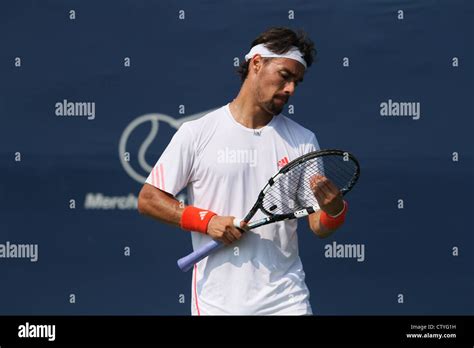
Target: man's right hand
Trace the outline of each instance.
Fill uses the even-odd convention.
[[[234,217],[232,216],[213,216],[209,222],[207,229],[207,233],[210,237],[223,243],[227,246],[237,240],[240,240],[242,236],[242,232],[237,228],[233,225]],[[245,223],[241,221],[241,226],[245,231]]]

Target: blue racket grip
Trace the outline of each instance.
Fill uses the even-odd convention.
[[[224,246],[224,244],[214,240],[212,240],[201,248],[178,260],[177,263],[180,269],[185,272],[191,269],[193,265],[209,255],[214,251],[220,247]]]

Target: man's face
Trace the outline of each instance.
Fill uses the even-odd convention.
[[[256,98],[257,104],[270,114],[277,115],[281,113],[285,105],[293,94],[298,83],[302,82],[305,70],[302,64],[292,59],[284,58],[274,58],[264,62],[256,76],[255,86]]]

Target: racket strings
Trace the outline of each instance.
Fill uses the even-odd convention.
[[[292,213],[298,210],[318,205],[317,201],[310,186],[310,178],[316,175],[322,175],[326,177],[343,192],[349,190],[354,180],[355,174],[357,170],[357,164],[349,158],[346,161],[342,155],[328,155],[309,159],[294,166],[288,171],[280,176],[268,190],[263,198],[262,205],[265,210],[273,215],[282,215]]]

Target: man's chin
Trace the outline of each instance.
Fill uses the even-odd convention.
[[[274,116],[280,115],[283,110],[283,107],[278,106],[272,103],[267,105],[265,109]]]
[[[282,113],[283,109],[284,108],[276,108],[278,109],[273,109],[272,113],[275,117],[276,116]]]

